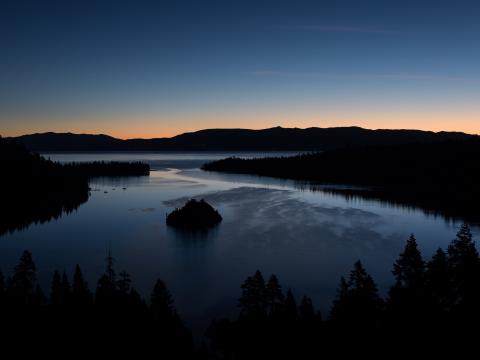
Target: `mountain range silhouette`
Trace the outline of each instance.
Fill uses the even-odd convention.
[[[240,129],[208,129],[185,133],[169,138],[135,139],[124,140],[105,135],[99,135],[50,132],[19,136],[14,139],[33,151],[287,151],[301,150],[305,151],[328,150],[346,147],[367,146],[399,145],[413,143],[425,143],[449,140],[463,140],[476,136],[460,132],[436,132],[416,130],[371,130],[358,127],[306,128],[307,129],[276,127],[262,130]]]

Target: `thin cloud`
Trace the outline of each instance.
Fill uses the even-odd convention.
[[[460,77],[448,76],[432,75],[428,75],[408,74],[401,73],[397,74],[379,74],[375,75],[375,77],[380,78],[390,79],[411,80],[430,80],[461,81],[469,81],[468,79]]]
[[[333,78],[337,78],[338,76],[330,74],[325,73],[307,72],[298,72],[286,71],[270,70],[266,69],[264,70],[257,70],[249,72],[249,74],[257,76],[264,76],[266,77],[271,76],[276,77],[274,76],[281,77],[312,77]]]
[[[386,79],[411,81],[424,81],[445,82],[449,82],[478,85],[480,82],[475,79],[470,79],[462,77],[441,75],[434,75],[424,74],[426,75],[419,74],[397,73],[393,73],[391,74],[377,74],[363,75],[363,77],[368,78]]]
[[[284,29],[301,30],[313,31],[327,33],[341,33],[364,34],[397,34],[399,31],[378,28],[366,26],[343,26],[321,25],[294,25],[292,26],[281,26],[280,28]]]
[[[384,79],[412,81],[435,81],[460,82],[470,84],[479,84],[480,82],[477,80],[468,79],[463,77],[436,75],[425,74],[427,75],[403,73],[367,74],[338,74],[315,72],[306,72],[284,71],[264,69],[249,72],[250,75],[261,77],[281,77],[304,78],[319,78],[324,79],[347,80],[361,79],[366,80]]]

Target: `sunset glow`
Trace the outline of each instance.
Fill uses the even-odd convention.
[[[292,8],[287,1],[224,2],[207,1],[200,7],[188,1],[176,5],[161,1],[115,2],[115,6],[97,4],[85,7],[81,2],[61,5],[47,2],[41,6],[35,2],[22,6],[7,2],[0,11],[0,38],[5,56],[0,57],[0,135],[8,136],[51,131],[58,132],[103,133],[122,138],[141,138],[164,137],[207,128],[237,128],[362,126],[368,128],[408,128],[480,133],[480,49],[476,44],[480,34],[479,7],[472,1],[458,6],[453,14],[447,2],[421,2],[347,1],[348,7],[336,2],[306,1]]]
[[[270,115],[262,114],[258,116],[247,114],[245,116],[225,114],[223,117],[219,115],[175,118],[171,117],[163,118],[160,114],[156,117],[151,115],[129,116],[99,119],[95,118],[69,119],[47,119],[40,121],[36,119],[14,121],[11,127],[2,132],[2,136],[17,136],[25,134],[48,132],[50,131],[95,134],[105,134],[122,139],[139,138],[152,138],[171,137],[182,133],[195,131],[207,128],[236,128],[263,129],[277,126],[302,128],[315,127],[333,127],[358,126],[370,129],[415,129],[431,131],[460,131],[473,134],[480,134],[480,113],[459,111],[451,112],[407,113],[396,112],[391,114],[385,112],[367,113],[357,112],[353,113],[345,112],[336,114],[319,111],[317,116],[313,113],[303,114],[299,117],[294,117],[287,114]]]

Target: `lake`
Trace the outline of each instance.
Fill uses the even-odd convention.
[[[151,165],[152,171],[150,177],[100,178],[91,180],[91,198],[75,211],[47,223],[30,225],[27,229],[0,236],[0,262],[2,271],[9,275],[24,248],[32,251],[37,266],[38,276],[44,290],[48,292],[54,268],[72,274],[75,264],[80,264],[92,290],[104,269],[107,252],[111,248],[117,272],[125,270],[131,274],[136,289],[148,296],[156,278],[164,279],[173,294],[178,311],[197,334],[204,330],[213,317],[237,314],[236,301],[240,294],[240,284],[258,269],[267,277],[275,272],[285,290],[291,287],[298,299],[305,294],[311,296],[318,308],[326,315],[342,275],[347,275],[356,259],[361,259],[367,269],[373,275],[383,295],[392,281],[391,266],[410,234],[415,233],[424,256],[429,256],[439,247],[446,247],[453,238],[460,224],[427,214],[419,209],[408,209],[373,200],[352,199],[339,195],[310,190],[291,181],[252,176],[204,172],[198,168],[205,162],[234,155],[249,157],[267,155],[260,153],[71,153],[67,154],[43,154],[53,160],[64,162],[101,160],[144,161]],[[203,198],[217,208],[223,217],[222,223],[212,231],[194,235],[168,228],[165,223],[166,214],[192,197]],[[473,228],[474,236],[479,239],[480,229]],[[268,153],[275,156],[288,155],[292,153]]]

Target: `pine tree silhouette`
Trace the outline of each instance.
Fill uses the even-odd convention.
[[[25,250],[20,258],[18,263],[16,266],[8,288],[9,297],[14,304],[19,305],[28,305],[35,304],[36,271],[36,267],[31,254],[29,251]]]
[[[171,294],[168,289],[166,285],[162,280],[158,279],[155,284],[150,299],[150,307],[153,314],[158,318],[166,320],[170,319],[174,317],[175,313],[173,305],[174,302]]]
[[[57,269],[56,271],[55,269],[51,285],[50,299],[50,303],[55,306],[63,305],[64,303],[63,295],[62,280],[60,274]]]
[[[283,293],[282,289],[276,276],[272,274],[266,286],[267,310],[270,316],[275,316],[280,314],[283,310],[285,303],[285,297]]]
[[[433,316],[440,317],[451,308],[453,299],[452,300],[451,274],[450,276],[448,261],[446,253],[439,247],[431,259],[427,264],[426,269],[426,288],[429,294],[429,301],[432,306],[432,310],[436,313]]]
[[[102,305],[107,306],[113,309],[116,304],[118,298],[117,293],[118,287],[117,289],[116,275],[114,269],[114,259],[109,249],[107,258],[105,259],[107,263],[105,273],[100,278],[97,283],[97,286],[95,294],[95,303],[98,305]]]
[[[92,304],[92,294],[88,287],[88,285],[84,278],[79,265],[77,264],[75,268],[72,287],[72,303],[77,306],[86,306]]]
[[[267,314],[267,309],[266,286],[263,276],[259,270],[257,270],[253,277],[248,277],[241,287],[242,290],[242,294],[239,300],[240,314],[246,317],[265,317]]]
[[[428,309],[425,282],[425,263],[418,248],[416,240],[413,233],[408,240],[404,249],[395,263],[392,273],[395,277],[395,283],[389,291],[389,298],[387,304],[388,313],[390,317],[395,317],[394,322],[397,328],[402,324],[409,326],[413,324],[421,324],[425,325]]]
[[[66,275],[65,270],[62,274],[62,282],[61,280],[62,293],[63,303],[66,305],[70,303],[71,293],[71,289],[70,282],[69,282],[67,274]]]
[[[315,317],[316,316],[314,307],[311,298],[304,296],[301,301],[301,302],[299,306],[299,318],[303,321],[312,321]]]
[[[117,284],[119,291],[124,294],[128,294],[130,292],[131,286],[131,280],[130,275],[125,271],[123,271],[119,273],[119,280],[118,278]]]
[[[465,313],[460,316],[479,316],[478,302],[480,301],[480,284],[479,280],[480,268],[480,264],[479,255],[474,243],[469,225],[464,223],[459,230],[456,237],[448,247],[448,258],[449,272],[451,273],[454,295],[454,304],[460,313]]]
[[[424,285],[424,281],[425,263],[418,248],[417,241],[412,233],[407,241],[405,248],[394,265],[393,274],[395,277],[396,282],[395,286],[399,288],[414,289],[422,288]]]
[[[360,261],[356,261],[353,269],[350,274],[348,282],[343,278],[341,278],[340,285],[331,312],[331,318],[336,324],[341,326],[370,328],[378,326],[379,317],[382,309],[383,303],[378,294],[377,287],[372,277],[366,271]]]
[[[285,300],[285,314],[287,321],[296,321],[298,318],[298,311],[296,302],[295,298],[291,289],[288,289]]]

